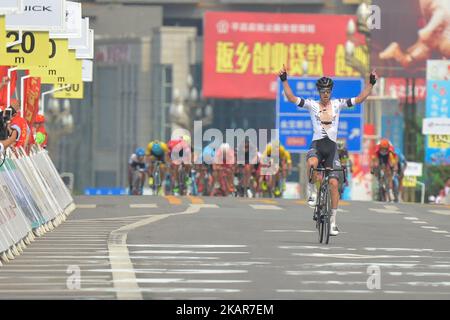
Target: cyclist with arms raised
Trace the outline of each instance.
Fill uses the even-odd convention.
[[[369,82],[360,94],[356,97],[349,99],[331,99],[331,95],[333,87],[333,80],[327,77],[322,77],[317,81],[316,86],[320,95],[320,101],[316,101],[295,96],[292,92],[287,80],[287,73],[285,65],[278,73],[282,82],[284,91],[287,98],[290,102],[294,103],[300,108],[308,109],[310,114],[314,132],[312,142],[307,157],[307,173],[308,177],[310,173],[310,168],[317,168],[320,163],[324,162],[324,168],[337,169],[341,167],[339,162],[336,143],[340,111],[345,108],[350,108],[365,101],[370,94],[377,80],[377,76],[374,71],[370,74],[370,78]],[[336,218],[339,199],[338,182],[338,176],[337,172],[333,172],[330,176],[331,204],[332,208],[331,219],[330,218],[331,226],[330,235],[336,235],[339,233],[336,223]],[[313,207],[316,201],[317,191],[314,185],[317,175],[315,175],[312,183],[308,185],[308,191],[309,195],[308,204]]]

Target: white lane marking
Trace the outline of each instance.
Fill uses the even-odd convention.
[[[151,279],[137,279],[138,284],[139,283],[181,283],[185,284],[188,283],[193,284],[214,283],[218,284],[219,283],[227,284],[232,283],[249,283],[252,281],[248,280],[217,280],[213,279],[203,280],[188,279],[176,278],[153,278]],[[124,280],[120,280],[126,282],[127,281],[125,278]]]
[[[18,279],[22,280],[27,279],[31,280],[36,279],[62,279],[66,280],[68,276],[47,276],[41,275],[43,276],[18,276],[14,277],[8,276],[4,276],[0,277],[0,279]],[[111,279],[111,276],[107,275],[97,275],[93,276],[82,276],[79,281],[83,281],[96,280],[108,279],[107,280]]]
[[[98,206],[95,204],[76,204],[76,209],[94,209]]]
[[[243,248],[248,246],[246,245],[217,245],[191,244],[129,244],[126,246],[131,247],[144,247],[165,248],[214,248]]]
[[[429,212],[442,215],[450,215],[450,210],[428,210]]]
[[[199,206],[191,205],[184,211],[177,213],[156,215],[124,226],[112,231],[108,240],[108,249],[110,257],[111,266],[113,277],[114,288],[117,290],[116,295],[119,300],[128,299],[139,300],[143,299],[142,293],[139,288],[136,281],[135,273],[129,274],[119,271],[114,271],[114,269],[119,269],[118,265],[127,265],[126,269],[133,271],[133,267],[126,244],[128,232],[135,229],[174,215],[189,214],[199,212],[200,208]],[[126,283],[117,282],[123,279],[130,278],[134,280]]]
[[[220,258],[218,257],[209,257],[201,256],[203,257],[197,256],[131,256],[132,259],[136,259],[153,260],[184,260],[182,259],[191,260],[217,260]]]
[[[300,270],[302,271],[286,271],[285,273],[288,275],[298,276],[303,275],[303,276],[314,275],[348,275],[363,274],[363,272],[355,271],[327,271],[323,270],[313,271],[306,271]]]
[[[412,223],[417,224],[428,224],[428,222],[422,221],[412,221]]]
[[[338,208],[337,211],[339,212],[343,212],[346,213],[344,212],[349,212],[349,210],[345,210],[345,209]]]
[[[414,217],[403,217],[403,219],[408,220],[420,220],[418,218]]]
[[[130,204],[129,207],[133,209],[134,208],[157,208],[157,204],[153,203],[149,203],[151,204]]]
[[[250,204],[250,208],[251,207],[256,210],[282,210],[282,208],[275,205],[268,205],[254,204]]]
[[[277,289],[276,292],[281,293],[374,293],[377,291],[369,290],[311,290],[283,289]]]
[[[365,281],[341,281],[331,280],[327,281],[313,280],[309,280],[305,281],[299,281],[303,284],[313,284],[332,285],[367,285],[367,282]]]
[[[196,204],[196,206],[198,206],[200,208],[218,208],[220,207],[216,204]]]
[[[397,258],[434,258],[436,257],[423,256],[419,256],[413,255],[409,256],[405,256],[383,255],[373,255],[351,254],[337,254],[317,253],[292,253],[292,255],[307,257],[329,258],[350,259],[370,259]]]
[[[37,239],[37,241],[42,242],[69,242],[73,243],[74,242],[105,242],[106,240],[107,239],[101,240],[94,239],[90,240],[77,240],[73,239],[69,240],[59,240],[41,239]]]
[[[385,209],[389,210],[398,211],[399,211],[399,208],[397,206],[391,205],[384,205]]]
[[[196,261],[185,261],[181,262],[177,261],[176,266],[179,267],[183,266],[194,267],[243,267],[261,265],[266,265],[271,264],[268,262],[248,262],[244,261],[232,262],[216,262],[210,261],[212,262]],[[143,266],[161,266],[163,262],[159,261],[137,261],[134,265]]]
[[[437,273],[431,272],[403,272],[405,273],[399,272],[390,272],[387,274],[394,275],[407,275],[419,277],[450,277],[450,273],[443,273],[435,272]]]
[[[141,250],[139,251],[132,251],[132,254],[149,254],[147,253],[154,254],[154,253],[161,254],[248,254],[251,252],[233,251],[202,251],[182,250]]]
[[[406,284],[412,286],[426,286],[439,287],[443,286],[444,287],[450,287],[450,282],[401,282],[397,284]]]
[[[128,291],[128,294],[142,294],[143,292],[162,293],[237,293],[242,290],[236,289],[210,288],[182,288],[164,287],[160,287],[144,288],[146,287],[136,290],[132,290]],[[102,292],[116,292],[117,295],[120,291],[115,288],[82,288],[79,290],[89,292],[89,291]]]
[[[428,229],[439,229],[437,227],[431,226],[421,226],[421,228]]]
[[[264,230],[264,232],[280,233],[287,232],[304,233],[314,233],[318,231],[304,230]]]
[[[445,235],[445,237],[450,237],[450,235]]]
[[[128,273],[145,274],[239,274],[248,273],[248,270],[242,270],[220,269],[159,269],[155,268],[149,269],[143,269],[141,268],[132,270],[125,268],[119,268],[117,269],[112,269],[113,272],[120,272],[130,274]],[[108,269],[97,269],[100,271],[105,271]],[[129,276],[124,278],[129,279]],[[123,280],[123,278],[119,280]]]
[[[398,251],[402,251],[421,252],[434,252],[434,249],[422,248],[379,248],[369,247],[365,247],[364,250],[371,251],[386,251],[391,252]]]
[[[372,208],[370,208],[368,209],[374,212],[381,213],[398,214],[402,213],[401,211],[386,209]]]
[[[286,249],[318,249],[327,250],[334,249],[332,250],[339,249],[346,249],[343,247],[336,247],[332,246],[328,247],[312,246],[280,246],[277,248]]]
[[[431,230],[432,232],[437,233],[443,234],[447,234],[450,232],[443,230]]]

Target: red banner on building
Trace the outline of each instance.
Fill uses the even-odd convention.
[[[0,89],[0,108],[7,107],[8,86],[6,85],[1,88]],[[17,75],[16,71],[12,71],[10,77],[10,97],[12,97],[13,96],[15,92],[17,79]],[[13,67],[7,66],[0,66],[0,82],[1,84],[4,77],[8,77],[8,69]]]
[[[277,74],[284,63],[288,69],[289,76],[320,76],[359,77],[359,73],[345,63],[345,44],[347,40],[347,26],[350,20],[356,21],[355,16],[347,15],[295,14],[247,13],[240,12],[206,12],[204,22],[205,35],[204,40],[203,95],[207,97],[224,98],[240,98],[275,99]],[[351,41],[357,41],[354,56],[362,63],[367,63],[369,57],[365,50],[365,43],[362,35],[358,34]]]
[[[39,101],[41,89],[41,79],[38,77],[29,77],[24,82],[24,114],[23,116],[26,120],[29,125],[32,126],[35,120],[36,115],[39,110]]]

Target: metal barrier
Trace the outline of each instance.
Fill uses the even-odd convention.
[[[34,145],[28,156],[23,149],[8,149],[6,159],[0,170],[0,259],[4,262],[11,260],[22,252],[24,248],[34,240],[36,236],[40,236],[52,230],[65,220],[68,215],[75,209],[73,198],[62,180],[48,155],[47,151]]]

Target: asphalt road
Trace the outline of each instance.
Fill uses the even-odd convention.
[[[228,299],[450,299],[450,206],[440,206],[405,204],[388,204],[369,202],[343,202],[337,218],[340,234],[331,238],[329,245],[319,244],[311,210],[303,201],[289,200],[142,196],[144,197],[76,197],[77,208],[67,221],[28,246],[22,255],[0,267],[0,299]]]

